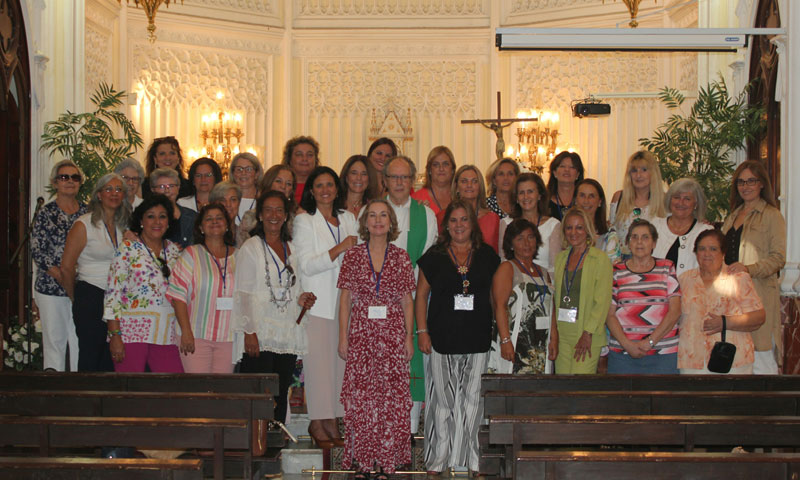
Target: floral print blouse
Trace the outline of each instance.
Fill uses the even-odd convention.
[[[120,246],[112,262],[109,274],[108,288],[105,293],[104,304],[104,321],[119,320],[123,343],[148,343],[160,345],[172,345],[177,343],[176,318],[172,307],[165,296],[169,282],[164,276],[159,262],[154,258],[154,254],[141,242],[125,240]],[[161,258],[166,257],[168,267],[172,270],[180,253],[178,245],[165,239]]]
[[[51,266],[60,266],[67,235],[74,223],[79,217],[87,212],[87,206],[83,203],[79,203],[79,209],[73,214],[67,214],[53,201],[43,206],[34,224],[31,239],[31,245],[33,260],[38,268],[34,287],[37,292],[47,295],[67,297],[66,290],[51,276],[47,272]]]

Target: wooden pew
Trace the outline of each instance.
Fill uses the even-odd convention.
[[[519,468],[515,478],[529,480],[583,480],[603,477],[615,480],[671,479],[714,480],[750,480],[754,479],[787,480],[796,479],[800,473],[800,454],[706,453],[682,452],[598,452],[558,451],[554,452],[524,451],[519,453],[516,459]]]
[[[483,394],[489,391],[625,391],[635,390],[698,391],[800,391],[800,375],[519,375],[483,374],[481,388]]]
[[[150,373],[42,372],[1,372],[0,377],[0,391],[9,390],[64,390],[109,391],[174,392],[258,393],[264,393],[273,396],[278,392],[278,379],[276,374],[172,374]]]
[[[249,453],[250,440],[249,421],[244,419],[174,418],[86,417],[35,416],[2,415],[0,419],[0,446],[22,445],[38,447],[40,455],[45,457],[51,455],[51,448],[89,447],[99,445],[111,445],[127,447],[164,448],[171,449],[212,449],[214,453],[214,478],[220,480],[224,479],[224,449],[243,449]]]
[[[484,396],[484,413],[487,418],[496,415],[592,415],[596,414],[617,415],[746,415],[750,414],[792,416],[800,415],[800,392],[771,391],[767,392],[749,392],[729,391],[725,392],[693,391],[555,391],[530,392],[508,391],[487,391]]]
[[[489,427],[489,444],[505,447],[506,472],[516,472],[513,460],[525,445],[550,446],[554,445],[579,446],[620,445],[680,446],[689,452],[696,446],[719,446],[732,447],[743,445],[754,447],[800,447],[800,417],[760,416],[606,415],[540,415],[534,416],[512,415],[491,416]]]
[[[247,419],[247,433],[252,439],[255,419],[273,419],[273,399],[263,394],[239,393],[129,392],[123,391],[110,392],[99,391],[0,391],[0,415],[46,416],[119,417],[181,417],[223,419]],[[253,465],[252,448],[246,448],[243,463],[245,478],[251,478]]]
[[[7,480],[27,480],[41,478],[52,480],[176,480],[202,480],[202,462],[198,460],[117,459],[93,458],[49,458],[27,457],[0,457],[0,478]]]

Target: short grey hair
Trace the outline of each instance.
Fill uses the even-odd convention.
[[[120,163],[118,163],[114,169],[114,173],[120,174],[121,176],[123,170],[127,168],[131,168],[135,170],[140,179],[140,184],[144,183],[146,175],[144,170],[140,162],[133,158],[124,158]]]
[[[85,175],[78,165],[74,161],[67,159],[65,159],[58,162],[52,167],[49,178],[51,184],[55,184],[57,175],[60,168],[67,166],[75,168],[78,172],[81,177],[81,185],[85,180]]]
[[[245,159],[249,161],[255,169],[255,184],[257,185],[262,178],[263,174],[263,169],[260,161],[257,156],[249,152],[242,152],[237,154],[233,157],[229,166],[228,173],[228,178],[233,179],[233,169],[236,164],[236,161],[240,159]]]
[[[408,156],[402,155],[399,155],[392,157],[385,161],[382,171],[382,173],[385,179],[388,175],[388,169],[391,163],[396,160],[404,160],[408,164],[411,174],[411,183],[412,187],[416,176],[417,169],[415,164]]]
[[[174,181],[180,187],[180,178],[177,171],[172,168],[158,168],[151,173],[149,179],[151,189],[156,189],[156,182],[161,178],[168,177]]]
[[[240,200],[242,199],[242,191],[240,187],[236,184],[231,181],[223,181],[216,184],[213,188],[209,194],[209,203],[220,202],[225,195],[229,190],[233,189]]]
[[[707,202],[706,197],[702,188],[696,180],[688,177],[684,177],[677,180],[672,183],[666,193],[664,200],[664,204],[665,210],[668,214],[672,213],[670,207],[671,199],[676,195],[684,193],[689,193],[694,196],[696,203],[694,212],[694,216],[698,221],[702,222],[706,220]]]
[[[98,179],[91,193],[90,200],[87,209],[91,216],[91,223],[96,227],[99,222],[103,222],[103,207],[98,195],[107,185],[112,180],[116,179],[121,182],[123,191],[122,193],[123,201],[121,205],[114,214],[114,223],[120,230],[124,231],[128,229],[128,223],[131,213],[131,206],[127,198],[127,186],[125,181],[116,173],[108,173]]]

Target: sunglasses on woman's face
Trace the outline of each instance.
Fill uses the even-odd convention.
[[[60,174],[56,176],[57,181],[58,180],[65,181],[73,180],[71,181],[78,182],[78,184],[81,180],[81,175],[77,174],[67,175],[69,174]]]

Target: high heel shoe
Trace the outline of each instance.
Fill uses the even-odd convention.
[[[311,437],[314,444],[323,449],[329,449],[333,447],[334,443],[328,436],[323,427],[320,420],[312,420],[311,424],[309,425],[308,432]]]
[[[344,439],[340,435],[338,427],[338,422],[336,418],[332,419],[327,419],[322,421],[322,426],[325,432],[335,446],[339,447],[343,447],[345,443]]]

